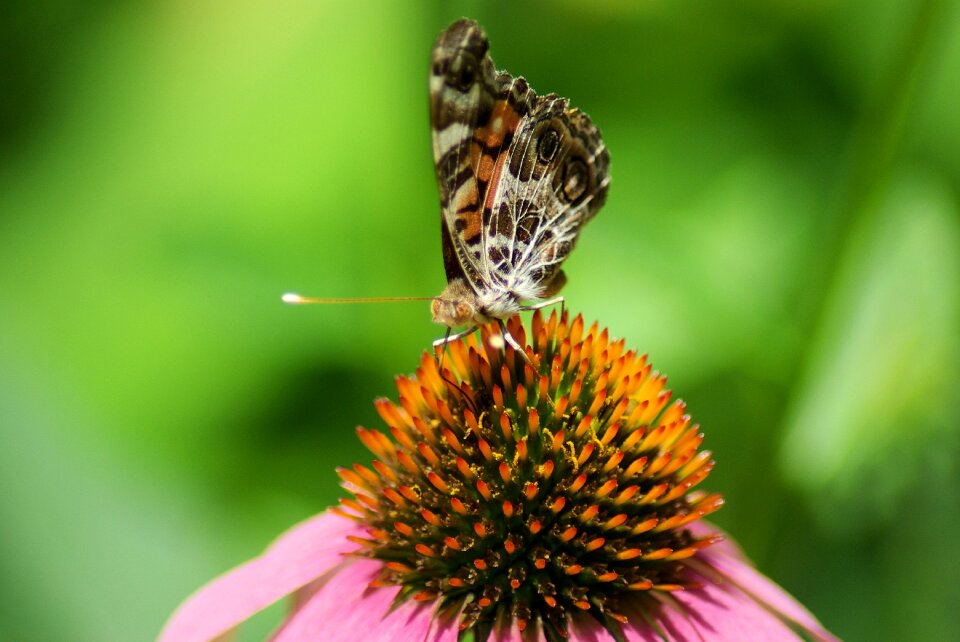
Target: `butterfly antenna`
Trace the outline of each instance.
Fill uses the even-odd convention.
[[[294,293],[284,293],[281,298],[284,303],[296,305],[303,304],[329,304],[352,303],[372,303],[391,302],[424,301],[432,300],[436,297],[382,297],[360,298],[323,298],[307,297]]]

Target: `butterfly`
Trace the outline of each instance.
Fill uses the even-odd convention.
[[[521,354],[525,353],[507,331],[502,321],[522,311],[563,301],[557,295],[567,280],[560,267],[575,245],[582,226],[596,214],[606,200],[609,183],[609,155],[599,132],[585,113],[569,106],[568,100],[554,94],[538,96],[524,78],[495,70],[485,32],[471,19],[455,21],[439,36],[432,51],[429,91],[433,152],[441,204],[441,242],[447,285],[431,304],[433,321],[448,326],[447,336],[434,342],[436,348],[476,330],[478,326],[493,320],[499,321],[504,339]],[[468,329],[451,335],[451,329],[462,325]]]
[[[445,337],[434,342],[434,348],[474,332],[481,324],[498,320],[503,337],[520,355],[527,356],[502,323],[519,311],[530,310],[564,301],[557,295],[567,280],[560,267],[577,242],[581,227],[597,213],[606,199],[609,183],[609,155],[599,132],[585,113],[569,106],[568,100],[555,94],[538,96],[524,78],[495,70],[486,35],[476,22],[461,18],[439,35],[432,51],[429,90],[433,153],[441,205],[441,243],[447,285],[438,297],[382,297],[370,299],[319,299],[288,293],[282,296],[286,303],[348,303],[431,299],[432,320],[449,328]],[[451,335],[452,328],[466,326],[465,330]]]

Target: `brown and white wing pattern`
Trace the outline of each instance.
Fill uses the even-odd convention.
[[[443,254],[448,286],[434,302],[434,320],[451,326],[509,316],[519,309],[519,300],[535,300],[556,291],[563,282],[559,267],[574,246],[581,226],[597,212],[607,192],[609,159],[598,131],[583,112],[569,108],[567,100],[554,95],[538,97],[523,78],[495,71],[485,34],[474,21],[458,20],[440,35],[433,49],[430,83],[430,100],[434,158],[442,209],[441,226]]]
[[[596,214],[605,201],[609,183],[609,155],[597,129],[583,112],[569,108],[568,101],[555,95],[548,95],[537,99],[536,105],[522,121],[507,154],[508,160],[484,215],[488,274],[491,282],[512,292],[520,299],[538,299],[559,289],[560,266],[574,247],[582,226]]]
[[[488,280],[482,249],[482,204],[490,185],[489,175],[483,171],[485,167],[484,158],[488,156],[486,135],[508,85],[505,75],[496,73],[489,55],[486,36],[477,24],[468,20],[461,20],[452,24],[438,39],[433,49],[430,85],[430,101],[434,159],[440,195],[442,215],[441,226],[445,269],[448,281],[463,277],[474,291],[484,288]],[[499,155],[504,143],[502,135],[500,141],[488,140]],[[506,134],[506,123],[499,128]]]

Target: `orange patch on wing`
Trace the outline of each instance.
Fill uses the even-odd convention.
[[[481,212],[478,206],[478,201],[476,190],[474,189],[468,191],[465,195],[455,200],[453,204],[458,213],[457,218],[465,223],[461,237],[465,239],[470,239],[481,233],[482,224],[481,217]]]
[[[484,142],[487,148],[500,146],[506,133],[516,131],[520,121],[520,116],[507,100],[500,100],[493,108],[489,126],[486,129]]]
[[[479,235],[481,232],[482,227],[481,214],[479,210],[475,210],[470,212],[462,214],[461,216],[466,222],[466,226],[463,233],[463,239],[472,239]]]
[[[471,163],[479,180],[488,181],[493,169],[493,161],[489,154],[484,154],[483,149],[499,148],[502,144],[507,133],[516,131],[522,118],[507,100],[500,100],[494,105],[488,123],[474,132],[471,148]]]
[[[475,137],[470,144],[470,162],[474,172],[474,176],[483,180],[481,174],[482,163],[486,157],[483,153],[483,149],[482,147]]]
[[[484,208],[491,207],[498,183],[509,154],[509,149],[503,149],[497,157],[483,151],[488,149],[501,147],[507,134],[516,131],[521,121],[521,115],[505,100],[500,100],[493,107],[489,121],[484,127],[477,128],[471,141],[470,150],[470,159],[476,179],[487,184],[483,208],[477,207],[479,195],[474,191],[455,201],[454,206],[457,211],[473,206],[457,215],[465,224],[462,236],[466,239],[474,238],[482,232],[482,212]]]
[[[500,180],[503,170],[509,155],[508,150],[504,150],[496,159],[494,166],[492,168],[491,178],[488,182],[488,188],[485,196],[484,209],[493,207],[493,202]]]
[[[478,179],[484,182],[489,183],[495,167],[495,160],[493,156],[489,155],[482,155],[477,166],[476,175]]]

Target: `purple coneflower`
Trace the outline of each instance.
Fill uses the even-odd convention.
[[[680,400],[671,403],[664,376],[652,370],[646,359],[580,319],[552,314],[546,322],[538,311],[533,317],[527,359],[489,339],[500,331],[492,323],[476,335],[449,344],[442,373],[435,358],[425,354],[414,377],[398,377],[399,403],[380,398],[375,405],[388,430],[358,429],[358,436],[375,457],[371,465],[338,470],[350,495],[340,505],[287,531],[264,554],[211,582],[180,606],[159,638],[163,642],[204,642],[217,639],[281,597],[292,595],[292,608],[272,638],[273,642],[514,640],[635,641],[836,639],[800,604],[756,570],[719,530],[698,520],[722,506],[721,496],[697,489],[715,464]],[[526,346],[526,328],[514,317],[508,331]]]

